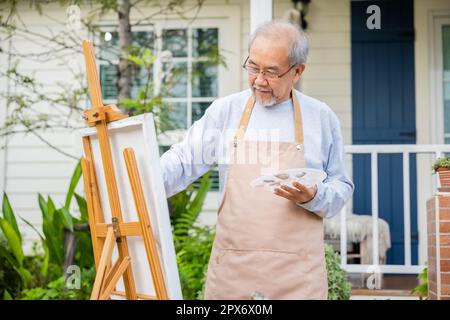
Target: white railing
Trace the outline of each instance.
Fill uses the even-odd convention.
[[[347,145],[344,147],[346,155],[361,154],[371,154],[371,181],[372,235],[372,265],[352,264],[347,264],[347,233],[346,216],[345,212],[341,212],[340,219],[340,241],[341,263],[342,268],[348,272],[363,273],[374,273],[372,272],[387,273],[412,274],[421,272],[424,266],[420,265],[412,265],[411,258],[411,219],[410,196],[410,169],[409,160],[410,154],[429,154],[434,157],[433,161],[441,156],[445,153],[450,152],[450,145],[413,145],[404,144],[400,145]],[[379,227],[378,220],[379,216],[378,199],[378,154],[403,154],[403,190],[404,194],[403,199],[404,233],[404,253],[405,261],[403,265],[387,265],[379,264]],[[431,190],[430,194],[435,194],[438,183],[436,179],[435,190]],[[425,174],[431,174],[431,166],[429,169]],[[427,237],[419,236],[419,247],[421,239]],[[420,228],[419,222],[417,227]],[[419,219],[419,211],[417,216]]]

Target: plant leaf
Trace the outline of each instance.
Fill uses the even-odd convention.
[[[6,250],[6,248],[2,246],[0,246],[0,256],[3,256],[10,264],[13,268],[17,268],[19,267],[19,263],[18,262],[12,254]]]
[[[47,277],[48,275],[48,271],[50,258],[50,254],[49,249],[44,240],[42,243],[42,244],[44,251],[44,256],[41,268],[41,272],[44,277]]]
[[[41,210],[44,222],[50,220],[49,217],[47,206],[47,203],[43,196],[40,194],[38,194],[38,198],[39,206]]]
[[[6,219],[16,233],[19,238],[21,243],[22,243],[22,237],[19,230],[15,216],[6,193],[4,193],[3,196],[2,210],[4,219]]]
[[[47,208],[48,216],[50,220],[50,221],[54,220],[55,217],[54,217],[56,209],[55,205],[51,197],[49,196],[48,195],[47,204]]]
[[[23,264],[24,256],[20,239],[19,238],[13,228],[9,223],[7,220],[0,218],[0,226],[4,234],[13,253],[20,266],[24,265]]]
[[[75,189],[79,181],[82,174],[81,164],[81,160],[79,160],[76,166],[72,175],[68,191],[66,196],[65,203],[64,207],[68,209],[69,209],[71,201],[72,200]]]
[[[31,283],[31,281],[33,277],[29,271],[23,267],[22,266],[16,269],[16,270],[19,274],[20,275],[25,287],[27,286],[30,281]]]
[[[143,66],[144,65],[144,61],[140,58],[136,56],[132,55],[128,55],[124,57],[126,58],[125,59],[130,61],[139,66]]]
[[[74,231],[73,222],[72,216],[67,208],[64,207],[58,210],[61,214],[63,219],[64,226],[70,230],[72,232]]]
[[[81,216],[81,222],[88,222],[88,217],[87,204],[85,198],[76,193],[74,194],[78,205]]]
[[[7,290],[4,291],[3,300],[13,300],[12,296],[11,296]]]
[[[62,240],[62,230],[60,230],[59,225],[55,226],[58,222],[58,215],[54,215],[54,206],[53,202],[49,196],[48,203],[39,193],[39,205],[41,209],[43,220],[42,230],[45,237],[45,245],[49,252],[49,260],[58,265],[62,265],[62,252],[59,251],[61,246],[63,251],[63,246],[58,245]]]
[[[22,221],[23,221],[31,228],[37,233],[41,240],[41,241],[45,241],[44,237],[42,235],[37,229],[35,226],[25,219],[21,217],[20,217]]]

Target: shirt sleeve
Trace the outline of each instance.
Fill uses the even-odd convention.
[[[317,192],[313,199],[305,203],[296,202],[296,204],[324,218],[330,218],[334,216],[341,210],[352,195],[354,190],[354,185],[348,176],[346,169],[344,147],[339,121],[335,114],[331,111],[331,141],[328,149],[327,162],[326,166],[324,170],[327,174],[327,178],[322,182],[317,185]]]
[[[207,172],[217,161],[217,142],[220,135],[220,126],[218,122],[219,117],[215,114],[219,111],[216,100],[205,112],[205,114],[189,128],[183,141],[175,144],[161,156],[160,161],[166,194],[169,197],[183,190],[190,184]]]

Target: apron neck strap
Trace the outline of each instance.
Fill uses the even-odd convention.
[[[252,94],[247,101],[245,108],[241,117],[239,125],[234,137],[234,143],[243,138],[248,125],[253,108],[255,104],[255,98],[253,94]],[[291,95],[293,103],[294,114],[295,130],[295,140],[297,144],[303,144],[303,140],[302,117],[299,102],[294,90],[291,90]]]

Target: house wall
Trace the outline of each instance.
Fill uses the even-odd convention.
[[[435,26],[436,19],[450,19],[450,1],[444,0],[414,0],[414,21],[416,34],[415,45],[415,78],[417,144],[443,144],[443,127],[442,84],[441,79],[442,57],[439,41]],[[434,190],[435,180],[431,173],[432,157],[423,155],[418,157],[417,170],[418,200],[418,220],[420,242],[419,255],[419,262],[423,263],[427,259],[426,254],[427,241],[426,236],[426,202],[432,195],[432,190]]]
[[[58,206],[62,205],[76,161],[54,150],[33,134],[17,134],[7,139],[1,137],[0,145],[5,147],[0,150],[0,190],[7,193],[15,213],[32,223],[37,229],[41,229],[42,220],[38,204],[38,192],[45,196],[50,195]],[[219,25],[220,29],[221,48],[225,49],[224,53],[229,69],[220,68],[219,94],[223,96],[240,90],[239,73],[237,73],[241,59],[240,38],[233,36],[241,33],[242,13],[249,9],[246,1],[210,0],[202,9],[194,22],[195,26]],[[60,85],[76,84],[68,67],[83,71],[85,67],[80,43],[79,52],[63,52],[64,62],[57,65],[55,61],[38,62],[31,59],[22,59],[18,69],[25,74],[34,74],[39,82],[43,85],[39,92],[49,94],[58,89]],[[65,28],[66,7],[57,4],[45,5],[45,15],[40,15],[25,4],[20,4],[18,10],[22,19],[28,28],[34,32],[50,36]],[[82,155],[81,139],[76,131],[64,130],[39,131],[40,136],[61,150],[78,158]],[[51,44],[29,32],[25,37],[14,36],[10,42],[15,49],[24,54],[40,52],[51,48]],[[38,238],[32,229],[19,220],[20,227],[23,232],[27,252],[31,251],[32,241]],[[190,23],[169,15],[155,19],[159,24],[185,26]],[[0,54],[0,67],[3,72],[16,60],[4,54]],[[110,14],[96,22],[100,25],[117,24],[117,14]],[[130,18],[135,21],[142,18],[142,14],[149,15],[155,10],[141,6],[139,13],[135,11]],[[0,111],[0,122],[4,122],[8,110],[4,106]],[[47,105],[41,105],[42,110],[51,113],[60,112]],[[74,125],[85,126],[80,118],[71,119]],[[1,88],[7,88],[7,83],[3,78],[0,84]],[[11,86],[11,92],[20,92],[21,88]],[[93,8],[81,6],[82,14]],[[79,183],[78,192],[83,193],[82,181]],[[89,106],[88,101],[82,101],[82,107]],[[6,106],[4,99],[0,98],[0,104]],[[88,38],[88,34],[82,34],[80,38]],[[45,43],[44,47],[33,42]],[[53,19],[63,23],[62,25]]]
[[[307,17],[310,48],[306,71],[300,83],[300,88],[303,92],[327,103],[336,113],[340,119],[345,144],[351,144],[351,73],[350,60],[351,54],[350,31],[350,0],[313,0],[310,5]],[[37,200],[37,194],[50,195],[61,205],[76,161],[53,150],[35,136],[29,135],[18,135],[8,140],[7,148],[0,151],[0,188],[8,193],[13,207],[17,213],[40,228],[41,220]],[[220,70],[224,73],[219,84],[220,96],[248,88],[247,78],[240,66],[246,57],[250,26],[250,7],[249,0],[208,0],[200,11],[197,20],[200,25],[202,21],[223,20],[226,40],[222,43],[228,52],[227,61],[231,71]],[[37,73],[39,79],[46,83],[43,92],[50,92],[57,87],[57,81],[69,82],[70,72],[63,66],[56,65],[51,61],[45,63],[23,62],[22,70]],[[77,156],[81,155],[80,139],[76,133],[64,131],[42,132],[41,135],[64,151]],[[24,22],[35,30],[40,29],[55,33],[60,26],[50,19],[39,15],[24,5],[19,9]],[[200,221],[204,223],[214,223],[218,202],[218,194],[212,191],[207,198]],[[282,18],[294,6],[290,0],[275,0],[273,10],[275,19]],[[46,15],[56,17],[60,20],[65,19],[65,8],[58,5],[46,6]],[[68,63],[75,68],[84,69],[83,56],[79,53],[66,55]],[[23,52],[31,52],[38,49],[27,41],[12,38],[12,43]],[[116,22],[116,16],[112,14],[101,19],[98,24],[107,24]],[[25,232],[25,239],[35,239],[35,234],[23,223],[21,227]],[[7,64],[8,56],[2,55],[0,61],[2,68]],[[176,18],[171,16],[163,18],[169,23],[175,23]],[[141,7],[141,12],[150,13],[151,9]],[[236,74],[240,80],[234,81],[231,74]],[[5,115],[0,113],[0,121],[4,121]],[[132,19],[139,19],[139,14],[135,13]],[[80,119],[74,119],[78,124],[83,125]],[[78,191],[82,192],[81,183]],[[82,8],[82,12],[90,8]],[[0,144],[7,142],[2,139]],[[3,107],[0,112],[6,112]]]
[[[5,182],[5,174],[6,170],[5,166],[6,148],[5,149],[6,137],[0,137],[0,190],[4,190]],[[6,98],[2,95],[0,95],[0,126],[4,125],[6,119],[7,109],[7,103]],[[7,69],[9,62],[8,55],[4,52],[0,52],[0,71],[8,70]],[[3,76],[0,80],[0,88],[4,88],[3,89],[5,93],[9,91],[8,84],[8,80]]]
[[[1,140],[1,145],[5,146],[0,155],[0,188],[7,193],[16,215],[28,220],[39,229],[41,228],[41,216],[38,204],[38,195],[39,191],[44,197],[51,195],[58,207],[64,203],[64,198],[76,161],[54,150],[35,135],[20,133]],[[76,86],[76,82],[73,78],[70,68],[76,69],[83,66],[79,55],[66,51],[61,65],[57,65],[55,61],[41,61],[20,59],[18,67],[19,72],[30,75],[34,74],[41,86],[38,90],[41,94],[50,95],[59,88],[60,84]],[[46,17],[37,15],[26,6],[19,11],[29,30],[51,37],[52,33],[57,33],[60,26],[54,21]],[[23,54],[35,53],[53,49],[51,44],[29,32],[25,37],[13,36],[9,42],[14,49]],[[55,130],[39,133],[41,137],[64,152],[79,157],[75,147],[76,137],[74,133],[63,130]],[[37,239],[37,235],[19,219],[18,222],[23,233],[27,253],[31,250],[32,240]],[[19,59],[13,56],[2,56],[0,61],[2,72]],[[46,14],[52,16],[65,17],[65,11],[59,7],[46,7]],[[9,89],[11,93],[20,93],[22,89],[2,79],[1,89]],[[6,101],[1,100],[0,121],[4,121],[7,113],[11,111],[7,109]],[[57,114],[61,111],[46,105],[39,105],[40,109],[44,112]],[[68,122],[76,123],[78,119],[72,119]],[[8,52],[11,48],[6,44],[5,48]],[[15,128],[24,131],[24,127]],[[44,44],[44,46],[39,45],[34,42]]]

